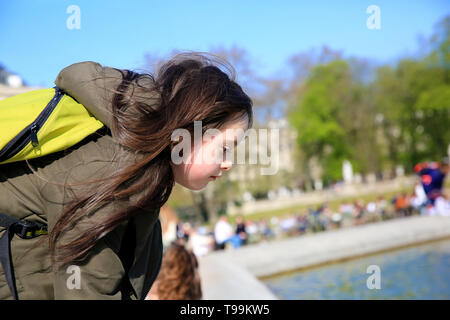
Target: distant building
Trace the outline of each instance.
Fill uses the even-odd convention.
[[[293,172],[295,168],[295,163],[293,155],[296,146],[295,142],[297,137],[297,133],[295,129],[289,126],[288,121],[284,118],[280,118],[282,119],[273,120],[268,123],[269,128],[275,128],[279,129],[279,170],[285,170],[288,172]]]
[[[278,129],[279,135],[278,158],[278,171],[284,170],[287,172],[293,172],[295,168],[295,162],[294,151],[296,146],[295,142],[297,135],[296,130],[289,126],[288,121],[284,118],[269,121],[266,126],[262,127],[262,129],[267,128],[267,142],[270,153],[273,152],[270,139],[270,131],[274,129]],[[260,171],[261,167],[267,167],[270,165],[260,165],[260,160],[257,154],[253,154],[257,160],[257,165],[249,164],[248,162],[250,155],[247,156],[245,165],[236,165],[234,170],[230,171],[229,175],[230,181],[249,182],[261,174]],[[248,148],[248,144],[247,149],[258,152],[253,148]],[[260,141],[260,137],[258,135],[258,142]],[[266,152],[266,150],[261,150],[261,152]],[[259,134],[259,130],[255,131]]]
[[[29,91],[37,89],[37,88],[30,87],[26,86],[23,80],[20,76],[7,71],[4,67],[0,65],[0,100],[12,96]]]
[[[24,83],[21,77],[8,71],[2,66],[0,64],[0,84],[3,84],[10,87],[14,87],[15,88],[24,86]]]

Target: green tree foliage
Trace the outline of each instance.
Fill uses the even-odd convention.
[[[403,164],[410,172],[415,163],[425,160],[438,160],[446,154],[447,147],[450,141],[450,79],[449,75],[450,69],[450,16],[438,24],[436,32],[430,39],[432,50],[424,59],[402,59],[395,68],[385,66],[377,70],[377,78],[373,85],[376,91],[376,103],[378,111],[383,115],[385,120],[383,124],[385,138],[389,146],[391,162]]]
[[[369,171],[370,163],[367,153],[358,152],[373,140],[374,135],[370,133],[373,129],[371,113],[373,114],[372,105],[366,101],[367,91],[363,84],[356,81],[348,62],[344,60],[336,60],[327,64],[318,66],[313,69],[304,86],[304,94],[299,103],[297,108],[292,111],[289,116],[290,122],[298,131],[297,143],[307,158],[317,157],[324,170],[323,179],[328,180],[338,180],[342,178],[342,164],[344,160],[349,159],[357,170]]]
[[[307,160],[316,156],[324,170],[322,178],[326,181],[342,179],[342,162],[347,159],[353,164],[354,170],[363,174],[371,172],[378,173],[384,170],[393,170],[396,165],[402,164],[409,173],[417,162],[427,160],[438,160],[446,154],[450,136],[450,16],[444,19],[437,25],[435,33],[429,40],[430,48],[426,56],[414,59],[410,58],[401,59],[395,66],[382,66],[378,68],[372,81],[364,81],[357,68],[352,68],[355,59],[343,59],[339,57],[326,63],[319,64],[312,68],[308,76],[299,89],[301,94],[288,115],[289,120],[298,133],[298,145]]]

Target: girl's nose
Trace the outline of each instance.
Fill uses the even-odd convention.
[[[222,162],[220,168],[222,169],[220,170],[228,171],[232,166],[232,162],[230,161],[226,161],[226,160]]]

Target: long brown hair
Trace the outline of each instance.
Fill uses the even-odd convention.
[[[116,143],[133,154],[139,154],[139,161],[122,169],[116,174],[101,180],[103,183],[88,191],[65,209],[49,233],[49,243],[52,261],[64,264],[81,258],[94,246],[96,242],[135,214],[139,208],[152,212],[159,209],[168,199],[174,185],[174,178],[170,164],[171,153],[174,143],[170,140],[174,129],[183,128],[193,132],[193,121],[202,121],[203,132],[209,128],[221,129],[227,122],[241,119],[247,114],[250,128],[253,122],[252,101],[235,81],[235,72],[232,66],[225,60],[210,54],[190,52],[178,54],[162,65],[155,75],[116,69],[122,73],[122,80],[115,92],[112,103],[113,121],[111,131]],[[75,240],[63,244],[58,242],[63,234],[69,230],[84,217],[94,213],[102,205],[115,201],[125,201],[126,206],[110,214],[98,224],[92,226],[80,234]],[[138,87],[159,96],[158,104],[147,102],[136,94]],[[138,200],[130,204],[129,197],[139,195]]]

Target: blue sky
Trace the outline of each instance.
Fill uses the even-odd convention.
[[[297,53],[326,45],[347,55],[369,58],[381,62],[390,62],[418,50],[417,35],[429,36],[432,32],[434,24],[450,12],[449,1],[432,0],[426,1],[355,1],[242,1],[231,0],[223,1],[177,1],[98,0],[94,1],[70,0],[17,0],[0,2],[0,62],[9,70],[22,76],[29,85],[50,87],[59,71],[66,66],[79,61],[92,60],[102,64],[119,68],[137,69],[143,67],[145,52],[166,57],[173,49],[207,51],[215,46],[238,46],[247,50],[261,76],[273,75],[286,67],[287,58]],[[367,17],[366,8],[373,4],[381,8],[381,30],[369,30],[366,26]],[[81,28],[70,30],[65,26],[70,14],[65,11],[71,5],[77,5],[81,12]]]

